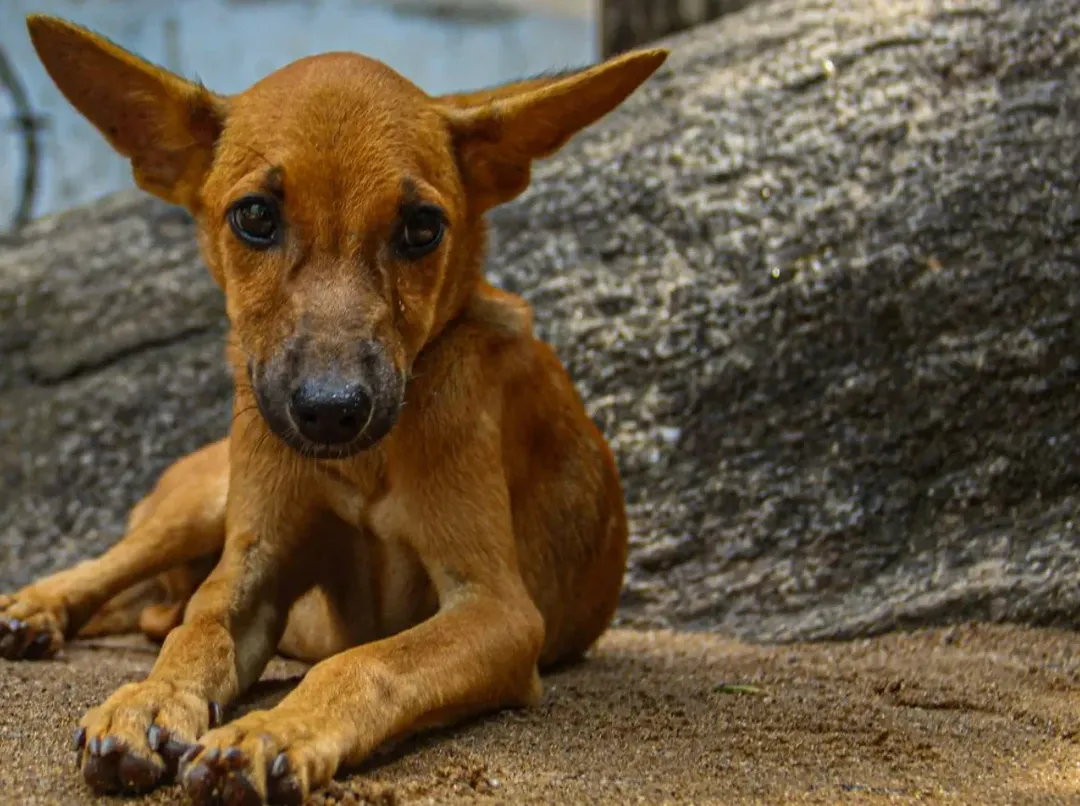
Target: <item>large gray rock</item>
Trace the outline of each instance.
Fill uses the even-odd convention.
[[[599,5],[598,21],[602,53],[609,56],[651,43],[658,39],[715,19],[745,7],[755,0],[698,0],[692,3],[681,0],[603,0]]]
[[[619,456],[633,518],[633,552],[621,617],[630,622],[729,629],[757,640],[854,636],[894,627],[975,618],[1073,625],[1080,613],[1080,315],[1080,7],[1072,0],[978,2],[767,0],[675,39],[671,62],[624,107],[538,170],[530,193],[497,213],[491,275],[535,304],[541,334],[556,345]],[[198,261],[184,216],[138,195],[126,195],[37,224],[4,245],[0,265],[0,585],[7,587],[104,547],[118,535],[125,510],[175,456],[223,433],[228,426],[228,386],[221,357],[222,303]]]

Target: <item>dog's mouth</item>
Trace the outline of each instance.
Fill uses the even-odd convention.
[[[284,383],[253,365],[249,365],[248,373],[258,410],[271,433],[303,458],[322,460],[342,460],[352,458],[374,447],[386,437],[395,425],[404,400],[404,384],[370,384],[363,378],[348,379],[334,373],[305,379],[298,384]]]
[[[292,425],[286,428],[276,428],[264,412],[263,416],[273,434],[303,458],[318,460],[344,460],[352,458],[374,447],[385,438],[385,433],[374,437],[364,434],[347,443],[319,443],[306,438]]]

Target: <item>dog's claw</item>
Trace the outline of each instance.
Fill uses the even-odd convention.
[[[261,806],[263,799],[242,771],[245,760],[244,753],[239,748],[229,747],[222,752],[219,748],[211,748],[188,770],[184,778],[184,784],[191,801],[199,806],[221,805],[226,806]]]
[[[116,691],[106,703],[90,711],[80,723],[85,729],[86,749],[81,757],[83,775],[90,787],[99,793],[122,794],[142,793],[174,778],[177,760],[188,748],[188,743],[204,729],[206,724],[206,700],[169,683],[143,682],[126,684]]]
[[[151,750],[156,752],[160,750],[168,733],[158,725],[155,724],[150,726],[147,732],[147,742]]]
[[[81,752],[84,748],[86,744],[87,731],[85,727],[79,727],[73,732],[72,741],[72,747],[75,752]]]
[[[222,709],[219,703],[212,701],[209,704],[209,723],[210,729],[218,727],[222,722]]]
[[[86,748],[87,752],[82,765],[83,777],[91,789],[98,794],[131,793],[144,793],[154,788],[169,770],[152,757],[143,757],[131,751],[123,741],[112,736],[107,736],[103,740],[91,739]]]
[[[166,775],[170,778],[175,776],[185,755],[193,749],[191,745],[171,739],[167,728],[154,724],[147,731],[147,742],[151,750],[159,754],[165,763]]]
[[[244,753],[239,748],[231,747],[226,749],[222,755],[222,760],[226,766],[236,769],[240,768],[244,762]]]
[[[288,756],[282,751],[275,758],[270,767],[267,785],[270,798],[273,803],[285,806],[300,806],[303,800],[301,787],[295,777],[290,775],[290,766]]]
[[[195,806],[260,806],[265,803],[277,806],[299,806],[303,803],[308,786],[303,777],[305,758],[294,755],[297,750],[291,743],[268,730],[262,720],[267,717],[252,719],[249,715],[248,720],[254,722],[249,729],[229,726],[205,737],[206,748],[193,757],[181,777],[181,783],[190,802]],[[314,786],[321,786],[322,776],[330,772],[320,770]]]
[[[158,752],[166,764],[167,775],[171,778],[175,777],[180,767],[181,760],[185,753],[191,749],[191,745],[174,740],[168,738]]]
[[[182,767],[191,763],[203,749],[201,745],[195,744],[188,747],[180,757],[179,761]]]
[[[23,592],[14,596],[0,597],[0,658],[8,660],[40,660],[52,656],[62,644],[66,613],[55,604],[32,592]]]

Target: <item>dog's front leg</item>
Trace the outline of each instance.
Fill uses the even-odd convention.
[[[127,534],[104,554],[39,580],[13,594],[0,597],[0,657],[8,659],[37,659],[51,657],[91,619],[102,605],[130,587],[187,562],[220,551],[224,535],[225,504],[228,487],[228,455],[225,440],[203,448],[175,462],[160,478],[153,491],[134,510]],[[137,612],[123,621],[138,623]]]
[[[281,486],[266,478],[246,479],[244,467],[232,464],[224,549],[219,563],[190,600],[183,623],[170,632],[147,679],[121,687],[103,704],[87,713],[76,734],[85,780],[97,791],[145,791],[175,773],[181,755],[207,730],[220,720],[221,709],[259,677],[282,635],[289,607],[305,589],[305,562],[296,556],[296,536],[303,533],[303,509],[293,497],[294,479]]]
[[[414,491],[398,489],[392,500],[372,513],[377,534],[407,535],[435,583],[440,610],[429,619],[394,636],[342,652],[312,667],[300,685],[272,710],[252,712],[200,739],[206,750],[187,770],[185,784],[197,805],[215,802],[203,794],[242,778],[253,794],[251,802],[299,803],[314,790],[328,783],[341,765],[356,765],[387,739],[484,711],[536,702],[542,690],[536,667],[544,639],[544,623],[518,572],[506,486],[499,463],[485,457],[463,477],[452,467],[436,467],[428,477],[417,472]],[[466,491],[455,483],[437,483],[443,473],[456,479],[485,476],[478,490]],[[461,451],[452,459],[469,461]]]
[[[252,712],[204,736],[199,743],[208,748],[188,770],[184,782],[195,804],[215,804],[210,792],[240,781],[251,790],[251,803],[301,803],[313,791],[327,784],[342,765],[356,765],[386,740],[488,710],[534,703],[542,693],[536,665],[543,636],[543,620],[522,590],[499,592],[464,585],[452,591],[440,612],[427,621],[393,637],[346,651],[316,665],[293,692],[272,710]]]

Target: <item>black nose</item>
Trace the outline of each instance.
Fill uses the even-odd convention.
[[[290,399],[289,412],[297,429],[306,440],[324,445],[344,444],[356,439],[366,427],[371,416],[372,402],[370,394],[362,384],[332,376],[305,379]]]

